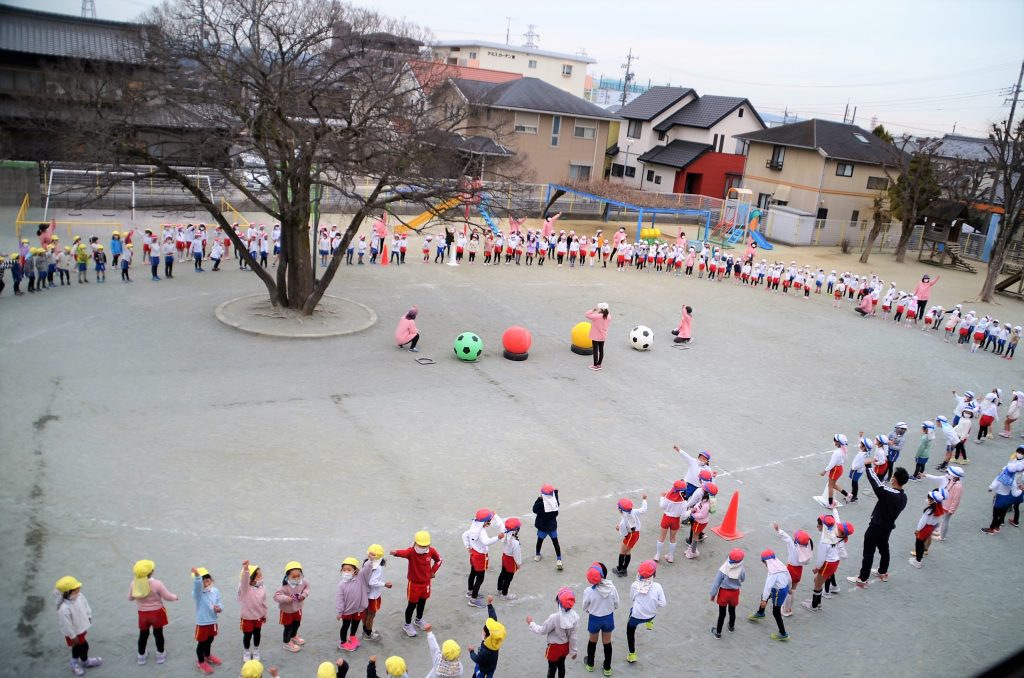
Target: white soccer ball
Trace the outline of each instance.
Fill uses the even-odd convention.
[[[645,326],[639,325],[633,328],[630,332],[630,344],[635,350],[642,351],[646,351],[650,349],[653,343],[653,333],[651,329]]]

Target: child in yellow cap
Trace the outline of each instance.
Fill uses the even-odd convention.
[[[238,678],[263,678],[264,674],[264,665],[258,660],[248,660],[243,664]],[[274,678],[279,678],[279,673],[276,667],[271,667],[266,670],[268,674]]]
[[[145,665],[147,660],[147,646],[151,627],[156,647],[156,664],[163,664],[166,660],[163,629],[168,623],[167,613],[163,601],[178,601],[178,596],[170,592],[162,582],[152,577],[155,570],[155,563],[151,560],[140,560],[133,565],[133,580],[128,591],[128,599],[135,602],[138,609],[138,622],[139,634],[137,644],[139,665]]]
[[[305,599],[309,596],[309,584],[304,578],[301,564],[296,561],[291,561],[285,565],[285,572],[281,587],[274,594],[274,600],[278,603],[280,610],[280,616],[279,621],[283,628],[283,647],[286,651],[295,653],[300,651],[305,642],[297,633],[302,619],[302,611]]]
[[[363,623],[363,640],[370,641],[380,641],[381,635],[374,630],[374,619],[382,604],[382,590],[392,588],[392,583],[386,580],[385,570],[384,549],[380,544],[373,544],[368,547],[366,560],[364,560],[363,567],[371,570],[369,577],[368,605]]]
[[[64,636],[66,644],[71,650],[70,668],[76,676],[84,676],[86,668],[98,667],[103,663],[100,657],[88,658],[89,645],[86,637],[91,625],[91,609],[85,597],[81,593],[82,583],[72,576],[64,576],[55,583],[55,596],[60,629]]]
[[[390,656],[385,661],[385,670],[388,678],[408,678],[407,667],[406,663],[403,658],[396,656]],[[377,657],[374,655],[368,659],[367,674],[367,678],[381,678],[376,671],[376,663]]]
[[[346,678],[350,667],[344,659],[338,658],[335,663],[327,662],[323,662],[318,666],[316,678]]]
[[[264,587],[262,570],[247,560],[243,562],[237,595],[240,608],[240,628],[243,634],[243,661],[256,660],[260,659],[259,647],[261,642],[261,628],[266,622],[267,609],[266,598],[266,591]]]
[[[460,659],[462,649],[456,641],[449,639],[439,646],[435,636],[432,631],[432,625],[428,623],[423,627],[427,635],[428,645],[431,651],[433,666],[431,671],[426,678],[452,678],[463,676],[464,669]]]
[[[483,628],[483,642],[478,653],[474,646],[468,646],[469,657],[475,662],[474,678],[494,678],[500,648],[505,640],[507,632],[503,624],[497,621],[497,617],[493,604],[493,596],[487,596],[487,605],[488,615]]]
[[[218,615],[223,611],[220,593],[214,584],[213,577],[207,569],[202,567],[192,567],[191,571],[193,579],[193,589],[192,594],[196,609],[194,638],[196,642],[196,669],[201,673],[208,675],[214,672],[213,666],[220,666],[223,660],[212,654],[212,644],[218,633]]]

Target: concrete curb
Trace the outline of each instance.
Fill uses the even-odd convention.
[[[339,330],[326,330],[319,332],[278,332],[246,326],[243,322],[230,319],[227,311],[233,305],[255,298],[266,299],[267,295],[263,293],[257,293],[230,299],[218,305],[215,310],[215,316],[222,323],[239,331],[258,336],[292,339],[317,339],[349,335],[361,332],[371,327],[377,322],[378,316],[374,310],[365,305],[350,299],[329,295],[324,295],[324,299],[330,299],[355,306],[362,309],[368,314],[369,318],[366,322],[354,328]]]

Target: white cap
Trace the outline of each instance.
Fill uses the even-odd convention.
[[[602,311],[606,311],[609,310],[609,306],[607,302],[602,302],[597,305],[597,309]]]

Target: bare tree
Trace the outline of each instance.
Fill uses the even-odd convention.
[[[64,66],[49,75],[61,84],[50,123],[64,146],[79,149],[81,159],[135,172],[134,176],[168,178],[180,184],[217,222],[266,287],[272,303],[311,314],[333,280],[344,251],[364,221],[401,202],[429,207],[453,197],[473,199],[484,187],[461,179],[480,174],[480,155],[466,148],[467,110],[440,104],[425,90],[423,68],[417,77],[409,66],[428,35],[410,24],[328,0],[168,0],[145,17],[145,61],[102,69]],[[223,211],[189,168],[207,167],[240,197],[281,224],[281,258],[275,273],[253,261]],[[338,253],[316,279],[309,221],[325,198],[352,208]],[[503,176],[501,163],[488,163],[489,177],[514,186],[515,170]],[[502,130],[478,130],[497,140]],[[258,168],[246,177],[240,167]]]
[[[883,193],[874,198],[872,213],[872,226],[867,236],[863,250],[859,259],[859,263],[868,263],[869,257],[874,244],[881,231],[885,214],[885,210],[886,198]]]
[[[982,301],[993,302],[997,280],[1003,269],[1011,243],[1018,237],[1024,224],[1024,119],[1013,124],[1012,116],[998,125],[994,124],[989,136],[993,147],[987,150],[994,168],[998,174],[997,179],[1002,189],[1002,204],[1004,212],[994,244],[980,295]]]
[[[897,177],[891,181],[888,193],[889,204],[894,216],[901,221],[901,231],[895,254],[896,262],[904,263],[910,239],[917,222],[918,214],[942,193],[936,175],[933,158],[937,143],[934,139],[914,140],[906,134],[900,141],[896,155],[900,171]],[[915,148],[913,153],[906,152],[913,144]]]

